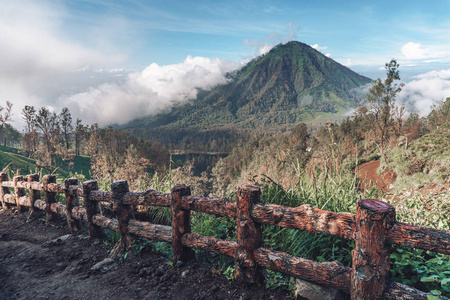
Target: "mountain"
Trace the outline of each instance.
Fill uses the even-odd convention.
[[[310,123],[314,120],[338,119],[345,112],[359,104],[361,97],[355,92],[357,88],[373,80],[358,74],[322,54],[308,45],[293,41],[275,47],[268,53],[253,60],[239,70],[229,76],[229,83],[215,87],[210,91],[199,91],[197,98],[173,107],[171,111],[135,120],[121,127],[134,135],[152,140],[157,139],[164,143],[173,143],[187,147],[193,143],[211,143],[213,138],[218,142],[233,139],[245,132],[253,131],[262,132],[274,132],[287,130],[300,122]]]

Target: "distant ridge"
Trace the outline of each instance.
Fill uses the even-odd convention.
[[[191,142],[210,143],[212,139],[231,139],[245,131],[272,132],[289,129],[299,122],[311,123],[318,118],[338,119],[344,113],[359,104],[362,98],[353,91],[357,88],[373,81],[356,73],[309,46],[303,43],[292,41],[288,43],[277,45],[268,53],[253,60],[236,72],[229,75],[231,79],[229,83],[215,87],[210,91],[200,91],[197,98],[176,106],[169,112],[137,119],[120,127],[125,129],[134,135],[152,140],[159,140],[163,143],[170,143],[187,146]],[[186,140],[186,136],[193,137]]]

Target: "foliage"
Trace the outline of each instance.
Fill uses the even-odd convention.
[[[385,80],[377,79],[366,96],[369,103],[370,112],[373,114],[378,133],[377,132],[381,155],[384,155],[385,151],[385,146],[391,132],[396,131],[397,136],[400,135],[401,120],[403,115],[404,108],[400,108],[396,106],[396,95],[401,91],[403,84],[397,84],[395,80],[400,80],[399,71],[399,65],[394,58],[388,63],[385,66],[387,76]]]
[[[218,86],[209,91],[199,91],[196,99],[174,106],[170,111],[139,119],[122,126],[134,135],[154,141],[155,139],[167,144],[173,144],[178,148],[217,151],[230,151],[230,145],[249,134],[270,132],[274,134],[288,130],[295,124],[302,122],[312,122],[315,117],[325,114],[330,118],[338,119],[351,107],[357,106],[361,98],[355,91],[359,86],[369,83],[370,79],[357,74],[305,44],[297,42],[290,42],[275,47],[268,53],[251,61],[240,70],[230,75],[230,80],[227,84]]]
[[[450,124],[440,126],[439,128],[409,143],[408,148],[398,147],[389,153],[389,162],[384,162],[384,167],[394,171],[398,177],[397,188],[402,188],[414,186],[420,188],[427,184],[432,183],[436,184],[443,183],[450,180]]]
[[[450,297],[450,256],[418,249],[408,249],[400,247],[393,248],[391,255],[391,265],[392,263],[391,273],[393,280],[411,286],[413,286],[422,291],[429,292],[447,297]]]

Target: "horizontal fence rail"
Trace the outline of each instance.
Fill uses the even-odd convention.
[[[71,232],[81,231],[81,222],[88,222],[90,237],[99,238],[104,236],[103,228],[119,232],[121,237],[112,253],[117,257],[127,251],[132,242],[131,235],[172,243],[173,261],[184,261],[194,258],[193,248],[212,251],[234,258],[236,263],[236,280],[249,280],[254,282],[263,280],[262,269],[265,268],[318,284],[335,288],[350,293],[352,299],[426,299],[429,294],[390,280],[390,246],[394,244],[423,249],[450,255],[450,233],[443,231],[397,222],[395,218],[395,208],[387,203],[373,199],[358,200],[357,214],[331,212],[318,209],[306,204],[296,207],[286,207],[278,205],[260,203],[260,188],[250,185],[244,185],[239,188],[235,201],[225,198],[217,199],[191,196],[190,189],[187,185],[176,185],[170,193],[162,193],[152,189],[142,192],[129,192],[127,181],[117,181],[111,184],[111,192],[99,191],[96,180],[87,181],[79,185],[77,179],[66,179],[63,185],[56,183],[56,176],[44,175],[41,183],[38,175],[16,176],[10,181],[5,173],[0,173],[0,199],[4,210],[14,204],[21,213],[28,206],[28,218],[34,218],[40,215],[39,210],[45,211],[47,221],[52,221],[56,215],[65,216]],[[318,262],[293,256],[286,253],[264,248],[262,244],[262,224],[295,229],[334,236],[355,241],[352,259],[352,269],[337,262]],[[237,219],[237,241],[223,240],[191,232],[190,211],[200,212]],[[132,219],[133,207],[138,205],[168,207],[172,209],[172,227]],[[116,218],[112,219],[100,214],[99,202],[111,203]],[[57,193],[65,195],[66,205],[56,202]],[[80,198],[85,199],[80,206]]]

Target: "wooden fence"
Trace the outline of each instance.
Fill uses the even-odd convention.
[[[429,294],[390,280],[390,249],[393,244],[450,254],[450,236],[448,232],[401,223],[395,220],[395,207],[372,198],[358,201],[356,214],[331,212],[318,209],[306,204],[296,207],[285,207],[277,205],[260,203],[260,188],[250,185],[243,185],[238,190],[236,202],[225,198],[215,199],[191,196],[189,186],[177,184],[169,195],[152,189],[142,192],[129,192],[127,180],[112,183],[112,192],[99,191],[97,181],[88,181],[79,186],[77,179],[66,179],[64,185],[56,183],[56,176],[46,174],[40,183],[38,175],[16,176],[10,182],[5,173],[0,173],[0,196],[4,210],[13,204],[22,212],[24,207],[29,207],[30,218],[36,215],[38,209],[45,211],[47,220],[51,221],[56,214],[66,216],[69,229],[75,231],[81,230],[81,220],[88,223],[90,237],[102,238],[104,228],[119,232],[122,237],[113,250],[116,256],[128,249],[132,242],[131,235],[172,243],[174,261],[185,261],[194,257],[193,248],[217,252],[234,258],[236,262],[236,280],[263,281],[262,267],[321,285],[332,287],[350,293],[352,299],[426,299]],[[291,228],[335,236],[355,241],[352,260],[352,268],[346,267],[336,261],[319,263],[262,247],[261,224]],[[237,242],[202,236],[191,232],[190,211],[195,211],[233,218],[237,218]],[[172,226],[166,226],[131,219],[133,205],[172,207]],[[112,204],[116,219],[107,218],[99,213],[98,202],[107,202]],[[65,205],[56,202],[56,193],[64,193],[66,200]],[[79,197],[84,197],[84,206],[79,206]],[[40,198],[43,190],[44,199]]]

